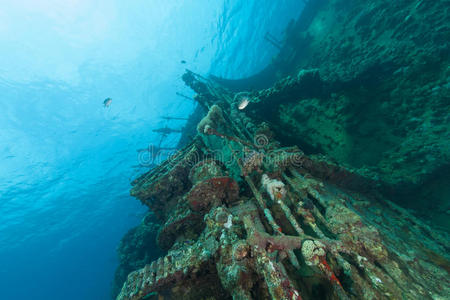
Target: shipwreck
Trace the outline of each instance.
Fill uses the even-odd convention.
[[[195,118],[190,118],[192,138],[183,138],[183,147],[165,161],[133,181],[131,193],[152,211],[136,229],[127,234],[120,246],[122,264],[116,277],[117,300],[158,299],[448,299],[450,292],[450,237],[444,227],[448,222],[448,212],[442,211],[433,225],[402,205],[413,198],[422,212],[429,203],[445,208],[443,201],[448,193],[449,166],[448,135],[449,38],[448,7],[441,1],[359,1],[308,1],[303,18],[291,27],[279,55],[267,69],[249,79],[229,80],[212,76],[206,78],[187,70],[182,80],[197,93],[194,98],[199,104]],[[376,150],[375,145],[382,145],[387,151]],[[433,179],[436,185],[427,185]]]

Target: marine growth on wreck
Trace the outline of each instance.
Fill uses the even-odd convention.
[[[444,1],[355,1],[354,5],[339,0],[308,2],[305,10],[311,18],[292,25],[286,44],[273,63],[279,78],[273,86],[236,88],[251,79],[238,83],[214,77],[208,78],[187,70],[183,77],[184,82],[195,91],[202,118],[194,128],[194,137],[184,143],[183,147],[165,161],[133,181],[131,194],[149,208],[150,214],[137,229],[122,241],[120,254],[137,253],[141,250],[125,250],[126,242],[137,246],[144,237],[151,237],[142,248],[154,249],[154,253],[136,254],[138,264],[127,263],[127,276],[121,268],[115,280],[117,300],[156,299],[448,299],[450,294],[449,233],[441,214],[439,226],[426,221],[417,213],[404,207],[405,197],[413,201],[414,194],[433,199],[445,207],[448,201],[449,117],[449,5]],[[408,119],[397,119],[398,113],[409,111]],[[436,185],[425,185],[429,179],[439,176]],[[388,20],[391,30],[386,32],[380,24]],[[417,148],[422,146],[426,153],[418,154]],[[424,162],[417,159],[421,155],[428,155]]]
[[[448,235],[435,231],[404,209],[382,196],[375,182],[326,160],[306,156],[298,147],[280,147],[266,123],[255,123],[240,111],[233,95],[213,83],[188,72],[184,80],[199,92],[198,100],[210,110],[198,125],[196,138],[167,161],[134,181],[131,193],[151,209],[161,224],[156,238],[158,246],[165,251],[164,255],[129,274],[117,299],[150,299],[157,296],[169,299],[358,299],[420,299],[444,298],[448,293],[448,265],[445,258],[448,248]]]

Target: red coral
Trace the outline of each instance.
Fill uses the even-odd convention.
[[[329,279],[333,284],[337,284],[342,287],[342,285],[331,269],[325,258],[323,258],[320,263],[324,272],[325,272]]]

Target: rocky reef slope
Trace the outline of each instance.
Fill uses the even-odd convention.
[[[256,91],[248,91],[250,96],[249,115],[256,119],[270,123],[278,139],[285,145],[296,145],[309,154],[323,154],[337,162],[370,174],[386,184],[386,190],[395,201],[428,214],[432,213],[442,226],[449,228],[450,190],[449,180],[450,176],[450,23],[448,19],[450,8],[447,1],[389,1],[385,0],[357,1],[329,0],[314,4],[314,9],[305,10],[305,20],[301,19],[290,29],[287,43],[275,61],[280,79],[273,87]]]

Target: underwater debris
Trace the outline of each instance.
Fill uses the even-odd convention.
[[[181,131],[180,129],[176,129],[170,128],[166,126],[166,127],[154,129],[151,131],[165,135],[167,135],[173,133],[181,133]]]

